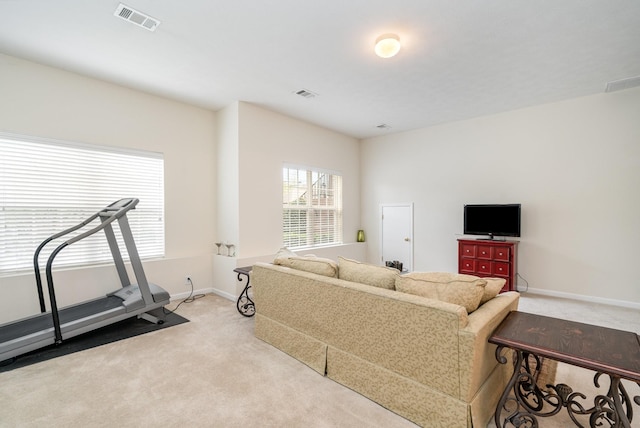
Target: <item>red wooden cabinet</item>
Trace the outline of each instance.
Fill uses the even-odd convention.
[[[516,259],[517,241],[501,241],[473,240],[459,239],[458,264],[458,273],[467,274],[483,277],[496,277],[505,278],[506,282],[502,292],[515,290],[516,280]]]

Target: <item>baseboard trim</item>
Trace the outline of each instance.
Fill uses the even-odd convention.
[[[556,291],[543,289],[529,288],[525,291],[521,291],[521,293],[525,294],[529,293],[536,294],[581,301],[604,304],[613,306],[636,309],[640,310],[640,303],[597,297]]]
[[[226,292],[213,288],[210,289],[212,293],[220,296],[234,302],[238,299],[238,297]]]

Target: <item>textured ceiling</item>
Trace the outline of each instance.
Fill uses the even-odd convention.
[[[119,0],[0,0],[0,52],[216,110],[237,100],[246,101],[359,138],[386,134],[603,92],[607,82],[640,75],[640,1],[566,0],[397,0],[352,0],[315,2],[296,0],[233,1],[201,0],[178,1],[156,0],[129,0],[122,3],[162,21],[154,33],[113,16]],[[386,60],[374,56],[373,45],[377,35],[390,32],[398,33],[404,46],[397,56]],[[293,93],[304,88],[319,95],[313,98],[303,98]],[[382,131],[376,127],[384,123],[391,128]]]

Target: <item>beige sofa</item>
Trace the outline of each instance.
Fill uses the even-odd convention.
[[[367,397],[388,409],[424,427],[486,427],[510,375],[511,364],[498,364],[494,355],[495,346],[486,342],[491,333],[511,310],[517,310],[519,294],[515,292],[503,293],[491,299],[469,314],[463,306],[393,290],[346,280],[278,265],[259,263],[254,265],[251,279],[256,306],[255,335],[306,364],[314,370]]]

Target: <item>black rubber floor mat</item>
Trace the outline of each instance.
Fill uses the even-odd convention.
[[[66,340],[59,345],[53,345],[30,352],[2,362],[0,362],[0,373],[76,352],[114,342],[124,339],[167,328],[190,321],[187,319],[174,313],[169,313],[166,317],[164,324],[154,324],[146,320],[133,317]]]

